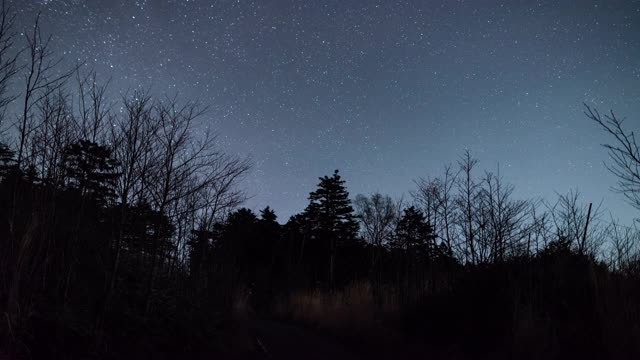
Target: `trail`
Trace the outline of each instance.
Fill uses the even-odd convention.
[[[263,359],[305,359],[309,360],[324,359],[357,359],[362,357],[350,349],[347,349],[338,342],[328,337],[320,335],[312,331],[299,326],[272,321],[262,320],[255,323],[254,328],[257,345]]]

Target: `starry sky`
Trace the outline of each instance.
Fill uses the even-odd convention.
[[[582,102],[628,117],[627,126],[640,130],[640,2],[615,0],[547,1],[267,0],[14,0],[19,30],[28,28],[37,11],[42,11],[44,30],[54,35],[53,49],[64,58],[65,67],[83,61],[103,79],[111,79],[112,96],[137,87],[150,88],[153,94],[177,94],[184,99],[197,99],[212,107],[200,124],[219,131],[221,144],[229,153],[252,156],[255,166],[243,185],[251,197],[246,205],[256,210],[270,204],[283,220],[305,208],[309,191],[314,190],[319,177],[339,168],[352,195],[378,191],[397,197],[414,189],[413,179],[441,175],[443,163],[454,162],[467,147],[480,161],[480,169],[499,170],[506,180],[516,185],[516,196],[553,198],[555,191],[563,193],[572,188],[580,190],[586,202],[600,203],[626,223],[638,214],[610,189],[616,181],[605,169],[606,151],[599,146],[609,138],[582,114]]]

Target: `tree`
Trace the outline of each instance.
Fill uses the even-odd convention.
[[[16,36],[14,29],[16,14],[10,6],[3,0],[0,9],[0,127],[5,117],[5,112],[8,105],[19,97],[18,95],[9,92],[9,87],[13,79],[19,68],[18,59],[22,51],[15,51],[14,40]]]
[[[418,258],[429,258],[433,255],[433,251],[436,247],[435,242],[436,238],[431,225],[426,219],[425,215],[418,209],[414,206],[404,209],[403,217],[399,220],[393,246],[404,250]]]
[[[3,143],[0,143],[0,180],[6,177],[11,171],[14,167],[15,161],[14,157],[15,153],[10,147]]]
[[[358,229],[358,224],[355,219],[354,210],[351,205],[348,192],[345,186],[345,181],[341,179],[338,170],[335,170],[333,176],[325,176],[320,178],[320,182],[316,191],[310,193],[309,198],[310,203],[305,211],[305,216],[311,223],[314,232],[322,241],[326,243],[328,252],[328,282],[333,287],[337,253],[339,247],[355,241]]]
[[[14,40],[15,36],[14,27],[16,15],[14,11],[2,1],[0,9],[0,134],[2,134],[3,126],[3,122],[5,118],[7,106],[19,96],[9,92],[9,86],[18,69],[18,61],[19,51],[14,51]],[[15,152],[6,144],[0,141],[0,179],[6,175],[8,171],[12,169],[15,164]]]
[[[629,131],[623,128],[624,119],[618,119],[612,110],[603,116],[601,116],[597,109],[593,109],[584,103],[585,109],[585,115],[596,123],[614,138],[613,144],[605,144],[603,145],[608,151],[611,164],[605,164],[608,170],[618,179],[617,184],[614,190],[624,195],[631,205],[640,211],[640,148],[637,142],[633,131]]]
[[[363,195],[357,195],[354,204],[356,217],[360,224],[360,232],[363,239],[370,245],[371,253],[370,270],[373,274],[376,268],[380,270],[378,264],[383,254],[384,246],[388,244],[392,239],[400,214],[400,209],[401,200],[397,204],[390,196],[386,196],[379,193],[375,193],[368,197]],[[381,275],[376,272],[376,276]]]
[[[409,291],[412,289],[422,291],[425,282],[427,266],[431,266],[433,262],[436,249],[437,251],[436,237],[430,224],[421,210],[417,209],[414,205],[405,209],[401,218],[398,223],[394,239],[391,245],[391,249],[397,261],[396,266],[400,276],[399,281],[404,283],[403,291]],[[429,271],[432,275],[434,271]]]
[[[507,254],[521,253],[526,246],[523,242],[528,236],[534,224],[529,222],[530,208],[529,202],[522,200],[515,200],[511,198],[515,188],[513,185],[504,183],[501,176],[486,171],[483,181],[483,186],[481,190],[481,199],[487,220],[483,227],[486,231],[483,241],[478,245],[487,247],[487,249],[479,249],[482,255],[481,260],[488,260],[484,254],[489,254],[488,258],[496,262],[502,262]]]
[[[433,227],[436,232],[442,239],[442,244],[452,251],[455,244],[458,232],[455,227],[457,209],[454,196],[452,192],[458,180],[459,171],[454,173],[450,164],[444,165],[444,176],[431,179],[420,179],[416,181],[417,189],[414,195],[415,200],[422,206],[427,220]]]
[[[199,193],[205,193],[210,190],[219,195],[230,195],[235,194],[234,198],[242,198],[242,194],[233,188],[250,167],[249,161],[225,154],[217,146],[216,137],[210,132],[205,130],[195,135],[194,131],[195,123],[207,110],[197,102],[188,102],[182,105],[175,97],[156,102],[152,113],[153,121],[158,123],[158,128],[153,132],[148,171],[140,177],[143,187],[150,204],[161,216],[167,216],[175,219],[180,213],[175,205]],[[158,244],[151,247],[151,269],[148,275],[145,316],[149,314],[153,300],[153,290],[160,267],[164,265],[158,256],[161,249]],[[154,233],[163,234],[160,222]],[[201,203],[202,208],[210,207],[209,201]]]
[[[42,101],[62,88],[68,79],[81,65],[77,65],[74,69],[62,72],[57,68],[63,59],[53,59],[53,52],[51,48],[52,35],[44,37],[40,24],[40,14],[37,14],[31,33],[25,33],[27,44],[26,55],[28,59],[25,67],[24,82],[25,87],[23,95],[22,113],[17,123],[18,137],[17,166],[21,169],[26,156],[26,148],[29,137],[36,127],[33,121],[33,109],[37,107]]]
[[[34,119],[34,130],[28,140],[29,147],[32,153],[28,162],[36,168],[42,181],[55,187],[63,185],[65,175],[63,171],[64,167],[63,161],[65,152],[71,145],[79,139],[74,129],[75,121],[71,107],[71,97],[62,90],[43,98],[40,102],[36,119]]]
[[[268,206],[261,210],[260,209],[261,220],[266,223],[275,223],[277,219],[277,216],[273,210]]]
[[[639,246],[640,244],[640,233],[636,227],[628,227],[620,224],[619,221],[612,218],[607,230],[610,233],[611,241],[609,249],[609,264],[614,271],[625,273],[629,273],[634,271],[634,264],[636,264],[639,258],[640,252]]]
[[[99,202],[105,202],[112,201],[115,197],[115,185],[118,175],[115,171],[117,164],[111,155],[111,150],[105,146],[85,140],[79,140],[66,148],[64,154],[64,172],[68,181],[68,185],[79,190],[82,196],[89,196]]]
[[[130,98],[123,98],[125,112],[123,116],[117,117],[109,134],[109,140],[113,147],[113,155],[117,162],[117,171],[119,175],[115,187],[119,210],[117,216],[119,220],[113,242],[114,254],[109,277],[109,285],[106,291],[102,313],[106,313],[109,308],[115,289],[121,264],[123,244],[126,230],[126,224],[131,222],[130,205],[137,203],[141,204],[144,200],[144,188],[143,180],[150,169],[153,136],[157,129],[158,125],[152,121],[151,108],[151,98],[145,93],[136,93]],[[102,319],[98,318],[98,328]]]
[[[463,253],[466,261],[470,261],[472,263],[476,263],[477,259],[476,238],[476,228],[475,223],[477,199],[479,192],[479,186],[473,177],[472,173],[474,168],[478,164],[478,160],[472,157],[469,150],[466,150],[458,162],[460,169],[461,176],[458,180],[458,196],[456,200],[458,208],[460,209],[461,215],[459,218],[461,228],[465,238],[465,243],[463,249]]]
[[[580,193],[575,190],[571,190],[566,194],[558,194],[558,198],[554,204],[546,204],[549,211],[555,232],[555,238],[565,243],[569,249],[583,255],[595,256],[599,246],[604,242],[602,229],[599,226],[598,221],[601,215],[601,204],[597,206],[591,211],[590,207],[580,202]]]
[[[398,216],[398,210],[396,204],[390,196],[386,196],[379,193],[375,193],[368,197],[364,195],[357,195],[354,202],[355,210],[355,216],[361,225],[360,228],[363,238],[369,243],[375,246],[382,246],[391,239]]]

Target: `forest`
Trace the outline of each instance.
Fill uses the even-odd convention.
[[[316,188],[309,190],[307,208],[286,220],[269,207],[256,212],[242,207],[247,195],[241,182],[252,167],[251,159],[226,153],[215,134],[200,126],[207,105],[175,97],[153,96],[151,91],[126,91],[119,101],[108,98],[109,84],[83,65],[63,70],[38,19],[23,44],[12,26],[15,15],[3,8],[0,20],[0,110],[3,131],[0,146],[0,359],[270,358],[260,334],[276,322],[310,330],[366,358],[503,359],[557,359],[571,357],[586,359],[637,359],[640,355],[640,231],[607,218],[602,207],[584,201],[577,190],[549,199],[518,199],[498,170],[484,170],[469,150],[443,166],[441,173],[414,180],[409,197],[398,199],[379,193],[351,196],[339,171],[320,175]],[[608,170],[618,181],[617,192],[640,210],[640,152],[633,133],[613,112],[603,114],[585,105],[585,126],[598,126],[610,137]]]

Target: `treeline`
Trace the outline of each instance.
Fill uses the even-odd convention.
[[[196,233],[189,254],[189,274],[203,293],[220,291],[219,279],[232,275],[234,301],[263,317],[270,316],[314,326],[347,339],[352,344],[363,344],[367,357],[414,356],[429,354],[437,358],[563,358],[570,355],[588,358],[633,358],[640,354],[638,326],[640,314],[638,231],[614,222],[603,221],[600,208],[581,202],[577,191],[558,196],[556,202],[514,199],[514,187],[494,173],[476,171],[477,161],[466,151],[456,165],[445,165],[442,177],[418,180],[410,200],[395,200],[382,194],[358,195],[352,203],[345,182],[336,170],[333,175],[321,177],[316,189],[309,194],[309,205],[281,226],[268,206],[258,214],[240,208],[209,231]]]
[[[344,182],[337,173],[321,178],[317,190],[310,194],[308,207],[281,227],[280,244],[274,244],[270,253],[257,249],[264,243],[256,236],[252,252],[276,259],[270,267],[258,271],[262,276],[278,268],[263,292],[257,286],[253,291],[263,305],[268,298],[277,316],[320,328],[348,339],[353,344],[366,344],[362,350],[371,358],[412,357],[428,354],[437,358],[563,358],[569,356],[592,358],[632,358],[640,354],[638,325],[640,311],[638,231],[614,222],[603,221],[599,207],[582,203],[577,192],[559,195],[556,201],[520,200],[513,197],[514,187],[494,173],[476,171],[477,161],[466,151],[456,165],[445,165],[442,177],[416,180],[416,188],[408,202],[376,193],[369,196],[358,195],[351,206]],[[250,228],[261,221],[253,219],[242,228]],[[246,283],[262,284],[255,278],[247,278]],[[256,257],[248,265],[259,263]],[[273,289],[281,289],[274,297]]]

